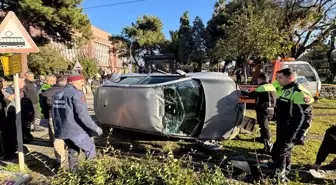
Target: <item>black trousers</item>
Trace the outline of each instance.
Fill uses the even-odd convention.
[[[314,163],[321,165],[322,161],[323,163],[327,157],[330,153],[336,154],[336,126],[333,126],[328,129],[327,129],[322,143],[320,147],[316,158],[316,162]]]
[[[260,109],[256,108],[257,119],[257,123],[258,123],[260,129],[261,139],[265,139],[270,140],[271,138],[271,134],[269,128],[269,122],[272,118],[274,113],[274,110],[270,110]]]
[[[16,115],[15,111],[9,111],[6,119],[5,123],[1,123],[3,124],[1,132],[2,134],[2,141],[4,152],[5,157],[13,157],[17,149],[17,145],[16,128]]]
[[[69,167],[72,171],[73,170],[78,167],[78,157],[80,150],[83,150],[87,159],[91,159],[95,157],[96,153],[95,149],[95,145],[93,141],[88,134],[82,134],[80,135],[69,139],[65,139],[64,141],[66,144],[68,148],[68,155]]]
[[[279,121],[277,122],[276,133],[276,140],[273,146],[272,151],[272,159],[274,163],[274,167],[275,169],[286,170],[290,170],[291,168],[291,153],[294,145],[293,143],[299,123],[293,123],[291,124],[287,122],[289,121]]]

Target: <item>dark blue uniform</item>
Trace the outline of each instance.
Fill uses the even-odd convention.
[[[55,138],[59,139],[63,139],[68,147],[68,154],[70,169],[72,169],[77,166],[78,162],[75,158],[75,154],[79,152],[81,148],[84,151],[87,159],[92,159],[95,155],[95,146],[93,142],[88,133],[93,132],[101,133],[101,130],[95,123],[89,115],[84,93],[82,91],[78,90],[71,84],[67,84],[65,88],[55,94],[54,99],[52,111],[52,116],[54,125],[55,133]]]

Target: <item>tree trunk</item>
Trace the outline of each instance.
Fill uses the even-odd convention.
[[[136,58],[133,54],[132,56],[134,60],[136,65],[140,68],[140,65],[136,59]]]
[[[325,80],[328,81],[333,82],[335,78],[336,74],[336,64],[333,58],[332,54],[335,49],[336,30],[331,34],[330,43],[330,47],[327,53],[327,57],[329,66],[329,71],[330,69],[331,75]]]
[[[197,67],[198,67],[197,71],[200,72],[202,71],[202,61],[197,61],[197,65],[198,63]]]
[[[294,57],[296,59],[300,57],[306,50],[306,48],[304,47],[300,47],[293,56],[290,57]]]

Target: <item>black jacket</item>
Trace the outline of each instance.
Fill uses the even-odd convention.
[[[21,101],[21,113],[22,121],[24,122],[28,122],[28,123],[33,121],[34,119],[34,113],[35,115],[33,104],[30,98],[28,98],[26,93],[24,93],[23,98],[22,96],[20,103]]]
[[[277,120],[277,125],[284,126],[283,133],[277,130],[277,136],[281,137],[286,136],[283,134],[287,134],[287,140],[295,136],[297,140],[301,140],[310,126],[310,123],[312,119],[312,104],[314,101],[314,99],[307,89],[297,83],[292,83],[282,88],[282,93],[277,100],[276,116]]]
[[[41,98],[41,104],[42,112],[45,118],[48,119],[51,117],[52,105],[53,105],[54,97],[54,96],[56,93],[64,88],[65,87],[57,84],[54,85],[54,86],[47,90],[42,93]]]
[[[31,100],[32,104],[36,105],[37,103],[38,105],[38,93],[36,89],[35,83],[31,81],[27,80],[25,80],[25,85],[24,89],[25,97]]]
[[[3,127],[2,126],[6,123],[5,119],[6,121],[6,108],[7,104],[5,100],[5,98],[1,90],[0,91],[0,129],[2,130]]]
[[[256,99],[256,109],[261,109],[274,108],[276,104],[276,90],[272,84],[267,83],[263,83],[259,85],[259,86],[256,90],[251,92],[252,93],[246,93],[244,92],[242,93],[254,99]]]
[[[89,114],[87,105],[84,93],[82,91],[78,90],[71,84],[67,84],[63,89],[55,94],[54,99],[52,112],[52,116],[54,125],[55,133],[55,138],[62,139],[68,139],[83,134],[90,133],[90,131],[96,132],[98,127],[92,119]]]

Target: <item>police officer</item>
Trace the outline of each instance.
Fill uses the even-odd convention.
[[[275,104],[276,104],[276,90],[272,84],[268,83],[268,78],[266,74],[264,73],[260,73],[258,77],[258,81],[259,87],[254,91],[250,93],[243,92],[243,94],[245,94],[252,98],[256,99],[256,104],[255,108],[257,116],[257,122],[259,126],[260,130],[261,136],[258,140],[260,142],[264,143],[264,152],[269,153],[270,153],[271,149],[271,134],[269,128],[269,122],[272,117],[273,117]]]
[[[63,139],[68,148],[68,156],[70,169],[75,169],[78,164],[78,160],[77,155],[82,149],[85,154],[87,159],[91,159],[96,155],[95,149],[95,145],[89,135],[92,131],[100,135],[102,134],[102,129],[96,125],[90,116],[88,112],[85,95],[81,90],[86,81],[82,75],[73,75],[68,77],[67,81],[67,85],[60,91],[55,94],[54,99],[52,111],[52,117],[54,124],[55,134],[55,138],[59,139]]]
[[[277,116],[276,141],[273,146],[272,153],[272,157],[274,164],[274,176],[280,183],[285,182],[288,180],[286,176],[289,172],[291,168],[291,151],[295,143],[303,143],[304,135],[309,128],[312,117],[312,104],[314,100],[310,93],[303,87],[296,82],[296,76],[294,71],[289,68],[278,71],[278,80],[279,84],[283,87],[282,93],[277,100],[277,105],[276,112]]]

